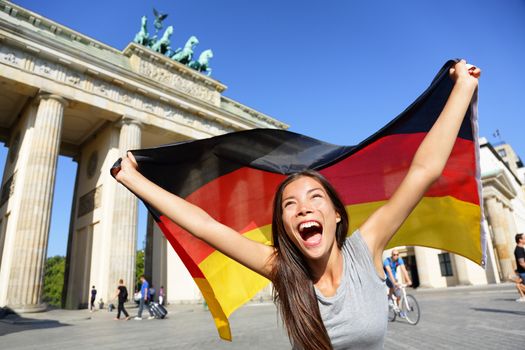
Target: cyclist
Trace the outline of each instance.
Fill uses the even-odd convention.
[[[399,288],[399,284],[396,275],[397,268],[400,267],[405,281],[407,285],[411,285],[412,282],[407,272],[403,259],[399,256],[399,252],[395,249],[391,253],[391,257],[386,258],[383,263],[383,268],[385,272],[386,276],[386,283],[389,288],[389,299],[396,300],[397,295],[396,295],[395,291]]]

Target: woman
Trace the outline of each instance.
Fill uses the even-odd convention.
[[[330,184],[316,172],[308,171],[290,176],[281,184],[275,196],[272,229],[274,246],[268,246],[250,240],[215,220],[200,208],[156,186],[139,173],[133,156],[130,152],[122,161],[116,179],[184,229],[228,256],[272,281],[274,285],[274,296],[292,344],[298,349],[344,349],[348,348],[371,349],[382,348],[386,331],[387,301],[384,291],[384,276],[382,264],[382,252],[391,238],[420,200],[427,189],[441,174],[454,144],[467,108],[477,86],[480,70],[475,67],[468,67],[465,61],[460,61],[449,72],[456,83],[440,116],[419,147],[406,176],[388,202],[371,215],[353,235],[347,239],[348,218],[343,204]]]
[[[125,315],[127,321],[128,320],[130,319],[129,315],[124,306],[124,303],[127,301],[128,297],[128,293],[127,288],[124,284],[123,279],[120,279],[119,282],[115,295],[116,298],[118,298],[118,310],[116,318],[113,319],[115,320],[119,320],[121,312]]]

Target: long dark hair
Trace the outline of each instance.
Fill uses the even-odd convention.
[[[276,249],[274,259],[274,266],[270,276],[273,283],[273,299],[277,306],[291,342],[296,347],[306,350],[320,350],[333,349],[328,334],[321,317],[312,279],[311,272],[306,260],[301,252],[286,233],[283,221],[282,194],[287,185],[301,177],[310,177],[319,182],[323,187],[334,206],[335,211],[340,215],[341,219],[336,228],[336,240],[338,248],[341,249],[347,234],[349,223],[345,207],[332,185],[318,172],[311,170],[307,170],[288,176],[278,187],[274,200],[272,227],[273,244]]]

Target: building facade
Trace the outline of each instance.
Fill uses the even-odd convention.
[[[71,213],[62,213],[71,217],[67,253],[65,288],[65,307],[80,308],[88,304],[90,286],[95,285],[101,298],[106,302],[113,295],[118,279],[123,278],[131,291],[134,285],[137,232],[137,199],[128,191],[114,181],[109,174],[110,167],[126,150],[150,147],[173,142],[205,138],[230,132],[255,128],[288,128],[285,124],[222,95],[226,88],[224,84],[134,42],[120,51],[9,2],[0,1],[0,139],[9,149],[1,184],[0,213],[0,306],[7,305],[20,311],[37,311],[46,308],[42,301],[42,287],[50,224],[57,159],[59,155],[71,156],[78,164]],[[164,259],[169,263],[176,257],[160,254],[154,259]]]

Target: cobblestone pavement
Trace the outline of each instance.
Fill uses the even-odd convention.
[[[414,292],[422,309],[420,322],[415,326],[408,325],[405,321],[396,321],[389,324],[385,349],[521,349],[525,349],[525,303],[519,303],[514,300],[519,296],[513,285],[507,284],[503,286],[478,288],[449,288],[449,291],[441,290]]]
[[[104,310],[91,313],[85,310],[72,311],[57,310],[36,314],[24,314],[22,318],[0,320],[0,349],[7,349],[161,349],[291,349],[288,340],[279,324],[273,304],[254,304],[243,307],[232,315],[231,322],[234,339],[232,343],[219,340],[210,315],[201,306],[189,305],[169,305],[170,318],[165,320],[114,321],[115,312],[110,313]],[[412,326],[401,320],[389,323],[385,349],[525,349],[525,303],[515,303],[517,294],[512,284],[487,287],[460,287],[441,290],[411,291],[417,298],[423,311],[419,325]],[[132,315],[137,309],[130,309]]]

